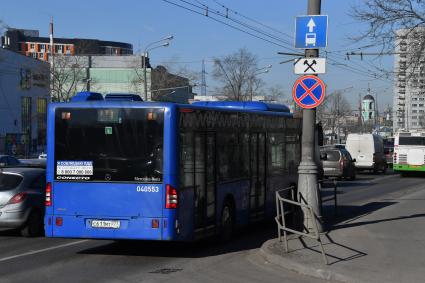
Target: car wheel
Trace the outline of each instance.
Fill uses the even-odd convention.
[[[39,211],[33,211],[29,216],[27,222],[23,228],[22,227],[21,232],[22,236],[27,237],[31,237],[40,236],[42,235],[44,231],[42,215]]]
[[[227,242],[231,239],[233,235],[234,225],[234,210],[232,205],[228,202],[226,202],[223,207],[221,215],[220,230],[220,240],[223,242]]]

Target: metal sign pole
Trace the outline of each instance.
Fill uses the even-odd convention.
[[[318,169],[315,160],[315,133],[316,113],[316,109],[303,109],[303,119],[302,142],[302,151],[301,162],[298,168],[299,177],[298,182],[298,191],[302,198],[305,199],[319,218],[321,217],[321,211],[319,203],[320,198],[319,193],[318,181],[317,177]],[[319,222],[317,223],[319,231],[323,230],[322,224],[315,219],[311,219],[311,213],[307,210],[303,209],[303,215],[304,217],[303,221],[304,227],[311,231],[314,229],[315,225],[314,221]],[[308,0],[308,15],[319,15],[321,11],[321,0]],[[308,58],[313,57],[317,58],[319,55],[318,49],[305,49],[305,57]]]

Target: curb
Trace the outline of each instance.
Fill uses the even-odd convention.
[[[277,242],[277,239],[267,240],[261,247],[260,250],[260,255],[272,264],[277,265],[288,270],[296,272],[302,275],[308,276],[324,280],[336,281],[348,283],[357,283],[361,281],[350,277],[333,271],[328,268],[317,268],[313,266],[308,266],[308,264],[302,263],[288,257],[276,254],[272,249],[273,244]]]

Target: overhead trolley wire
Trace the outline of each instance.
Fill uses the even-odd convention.
[[[197,14],[208,17],[210,19],[234,29],[269,43],[286,49],[291,51],[298,52],[298,50],[290,47],[290,43],[283,39],[261,30],[248,24],[242,22],[225,15],[218,11],[211,9],[206,5],[197,0],[194,0],[203,6],[201,6],[186,0],[173,0],[175,1],[179,1],[194,8],[188,7],[170,0],[162,0],[162,1]],[[367,69],[363,66],[355,62],[352,64],[357,64],[358,68],[346,65],[342,68],[340,65],[344,65],[335,58],[332,57],[345,57],[335,53],[331,54],[333,51],[327,51],[329,59],[334,61],[333,65],[360,75],[375,79],[379,79],[376,73],[372,73],[371,70]],[[239,27],[228,23],[210,15],[212,14],[222,17],[235,23],[243,27]],[[233,10],[229,10],[233,13],[241,14]],[[213,1],[219,5],[221,4],[217,1]],[[252,21],[259,22],[249,18]],[[223,5],[226,9],[228,8]],[[196,9],[201,11],[194,10]],[[245,30],[247,29],[252,31]],[[287,35],[285,36],[292,37]]]

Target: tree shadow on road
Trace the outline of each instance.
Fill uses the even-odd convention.
[[[392,201],[384,201],[382,202],[372,202],[362,205],[357,206],[353,205],[346,205],[338,206],[336,210],[333,206],[329,205],[323,207],[323,214],[325,221],[325,226],[327,231],[328,231],[350,227],[359,226],[368,224],[367,221],[363,222],[357,222],[357,220],[383,208],[399,203]]]

